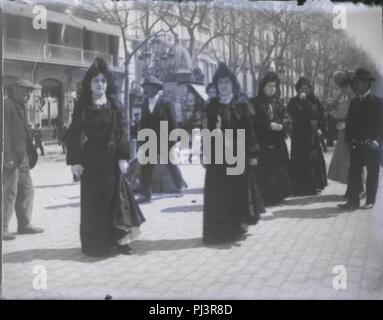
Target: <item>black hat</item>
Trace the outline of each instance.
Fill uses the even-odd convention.
[[[142,87],[148,85],[152,85],[158,88],[158,90],[163,90],[163,84],[160,80],[153,76],[149,76],[151,77],[146,78],[142,84],[141,85]]]
[[[301,87],[305,85],[309,87],[311,90],[312,88],[310,81],[306,78],[304,77],[300,77],[296,83],[295,86],[296,90],[299,91]]]
[[[341,88],[349,84],[352,84],[352,81],[354,76],[354,72],[350,71],[336,71],[333,76],[334,80],[335,83]]]
[[[357,69],[353,78],[353,81],[360,79],[363,80],[375,81],[375,78],[371,75],[370,71],[367,70],[363,68],[358,68],[360,69]]]
[[[280,79],[276,72],[270,71],[268,71],[260,81],[259,83],[258,92],[259,95],[264,95],[264,94],[263,90],[266,85],[271,82],[275,82],[277,87],[277,91],[275,96],[279,97],[280,93]]]

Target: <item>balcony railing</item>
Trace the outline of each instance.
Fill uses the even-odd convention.
[[[17,57],[35,61],[58,62],[66,64],[80,64],[87,65],[91,64],[96,57],[101,57],[111,66],[113,66],[113,55],[106,53],[78,48],[33,41],[20,39],[9,38],[5,38],[5,56]]]
[[[43,56],[44,52],[44,46],[41,42],[26,40],[9,38],[5,38],[4,45],[4,50],[6,54],[8,53],[12,55],[16,55],[20,57],[30,58],[35,59]]]
[[[46,50],[46,58],[54,60],[61,60],[70,61],[78,63],[82,63],[83,61],[83,50],[78,48],[68,47],[57,45],[50,44],[46,44],[45,46]]]

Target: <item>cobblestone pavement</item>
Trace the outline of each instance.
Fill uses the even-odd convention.
[[[182,166],[182,171],[190,187],[183,198],[176,198],[170,195],[158,196],[154,202],[141,206],[148,221],[142,227],[142,237],[131,244],[136,254],[132,256],[118,255],[104,259],[89,258],[81,254],[79,236],[79,185],[72,183],[72,175],[57,147],[49,146],[45,157],[41,158],[32,174],[35,186],[34,224],[47,230],[42,234],[30,236],[17,236],[16,241],[3,242],[4,274],[3,294],[5,298],[79,298],[102,299],[109,294],[115,299],[349,299],[383,299],[383,209],[382,192],[374,209],[351,212],[341,212],[335,207],[342,199],[344,186],[330,181],[329,185],[322,194],[314,197],[289,198],[282,205],[269,208],[259,224],[250,227],[247,239],[236,244],[206,247],[201,242],[204,169],[200,166]],[[345,266],[347,273],[347,289],[335,290],[333,286],[334,277],[333,268],[338,265]],[[47,272],[47,288],[40,290],[33,289],[34,266],[44,266]],[[12,219],[11,231],[16,229],[15,217]],[[327,163],[332,155],[331,150],[326,156]]]

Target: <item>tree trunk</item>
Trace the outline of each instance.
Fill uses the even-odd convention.
[[[255,69],[252,52],[251,51],[251,47],[248,47],[248,58],[250,70],[252,77],[252,90],[253,96],[256,96],[257,94],[257,85],[258,85],[256,76]]]
[[[0,142],[0,150],[1,154],[0,159],[0,168],[3,168],[3,163],[4,141],[4,117],[3,94],[3,87],[0,90],[0,133],[1,137]],[[3,84],[3,26],[4,24],[2,19],[0,22],[0,80]],[[0,170],[0,206],[3,207],[3,170]],[[2,256],[3,258],[2,251],[2,246],[0,246],[0,274],[2,274]],[[0,277],[0,295],[2,295],[3,281],[3,277]],[[0,4],[0,15],[2,18],[3,10],[3,0]],[[0,219],[0,228],[3,228],[2,223],[2,219]]]
[[[194,31],[190,30],[189,31],[189,35],[190,39],[189,44],[189,53],[193,60],[194,63],[196,59],[198,58],[194,56],[194,52],[195,40]]]
[[[127,133],[128,139],[130,142],[130,127],[131,125],[130,120],[130,116],[129,85],[129,67],[130,61],[132,57],[129,53],[126,41],[125,31],[126,30],[122,29],[122,36],[124,47],[125,60],[124,65],[124,115]]]
[[[124,84],[125,88],[124,93],[124,106],[125,110],[124,114],[126,122],[127,132],[129,142],[130,140],[130,111],[129,86],[129,70],[128,65],[129,67],[129,62],[126,60],[124,68],[125,75],[124,73]]]

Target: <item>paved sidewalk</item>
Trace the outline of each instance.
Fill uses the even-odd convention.
[[[258,225],[250,227],[248,239],[238,244],[206,247],[201,242],[204,169],[200,166],[181,166],[182,173],[190,186],[183,198],[176,198],[170,195],[158,196],[155,202],[141,206],[147,221],[142,227],[142,237],[131,244],[136,253],[132,256],[119,255],[105,259],[88,258],[81,253],[79,235],[79,185],[73,183],[71,173],[58,146],[47,146],[47,156],[40,158],[38,165],[32,172],[33,180],[36,187],[34,224],[46,229],[45,233],[32,236],[17,236],[16,241],[3,242],[4,262],[4,282],[3,293],[5,298],[89,298],[102,299],[109,294],[115,299],[299,299],[383,299],[383,206],[382,191],[374,209],[351,212],[339,211],[336,206],[345,190],[343,185],[331,182],[320,196],[287,199],[281,206],[269,208]],[[338,265],[345,266],[347,273],[347,290],[337,290],[333,288],[334,273],[333,268]],[[37,290],[33,288],[36,266],[43,266],[47,272],[47,286],[45,290]],[[11,231],[16,229],[15,219],[12,219]],[[331,156],[330,151],[326,156],[327,164]]]

